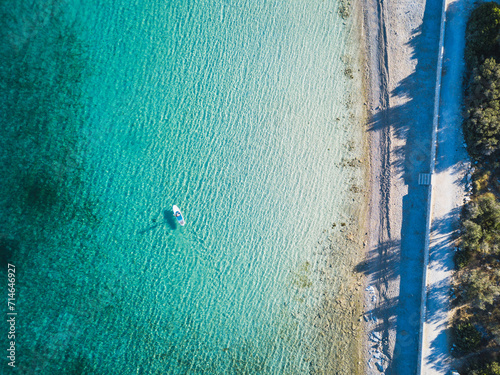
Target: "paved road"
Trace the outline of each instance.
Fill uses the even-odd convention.
[[[429,255],[429,264],[427,272],[427,298],[422,359],[422,374],[429,375],[439,374],[446,375],[450,368],[449,341],[448,343],[449,329],[448,325],[450,285],[453,269],[453,241],[458,225],[459,216],[464,197],[467,154],[463,145],[463,137],[461,133],[461,123],[460,108],[462,96],[462,87],[464,36],[467,12],[470,6],[471,0],[446,0],[446,17],[440,111],[440,117],[437,135],[438,139],[433,190],[432,220]]]

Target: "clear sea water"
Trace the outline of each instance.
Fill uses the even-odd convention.
[[[162,1],[156,0],[20,1],[1,3],[1,15],[1,134],[0,258],[4,281],[8,262],[16,266],[16,373],[30,374],[353,374],[358,367],[358,276],[352,272],[361,256],[358,222],[364,197],[362,102],[358,34],[359,24],[346,2],[316,0],[298,1],[202,0]],[[176,224],[171,211],[173,203],[180,207],[188,223],[183,228]],[[7,349],[6,324],[0,342]],[[0,366],[6,374],[10,369],[5,358]]]

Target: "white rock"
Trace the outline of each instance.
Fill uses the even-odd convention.
[[[365,289],[365,291],[371,292],[375,293],[375,289],[374,287],[370,285],[371,286],[367,286]]]
[[[370,334],[370,339],[375,342],[376,342],[376,343],[380,341],[381,339],[382,338],[380,333],[378,332],[372,332],[371,336]]]
[[[368,366],[371,370],[373,367],[371,363],[372,361],[371,357],[368,361]]]

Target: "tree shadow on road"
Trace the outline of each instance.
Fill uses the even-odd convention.
[[[410,41],[407,45],[412,51],[412,58],[416,65],[413,73],[402,79],[398,84],[385,98],[388,103],[387,107],[376,111],[369,121],[369,131],[377,134],[381,141],[382,155],[389,155],[388,160],[383,160],[380,173],[380,205],[388,207],[397,213],[398,207],[402,207],[402,220],[400,233],[394,233],[395,228],[390,227],[391,221],[389,213],[380,219],[382,229],[387,231],[386,239],[368,254],[369,264],[356,269],[365,273],[370,280],[376,280],[381,288],[391,280],[399,285],[399,295],[395,297],[388,297],[372,312],[384,320],[377,324],[374,328],[384,332],[382,341],[388,339],[388,326],[396,331],[394,355],[384,374],[415,374],[418,367],[418,360],[423,278],[427,208],[429,203],[429,185],[419,185],[419,175],[430,173],[432,136],[436,82],[436,74],[442,2],[426,2],[422,24],[414,30]],[[450,235],[448,226],[449,216],[433,224],[433,235]],[[398,195],[390,195],[394,191],[393,182],[396,176],[401,176],[407,193],[401,195],[401,201],[397,202]],[[447,160],[438,157],[436,167],[441,169],[455,167],[447,164]],[[444,283],[436,286],[434,291],[443,294]],[[379,69],[389,71],[387,60]],[[385,248],[401,247],[384,254]],[[399,245],[390,238],[402,238]],[[381,37],[394,37],[390,34]],[[462,182],[457,178],[457,184]],[[391,29],[384,32],[391,33]],[[380,98],[383,105],[384,98]],[[449,215],[456,215],[455,211]]]
[[[431,353],[427,360],[432,364],[432,368],[439,372],[444,373],[449,367],[450,357],[443,354],[442,348],[443,346],[448,347],[449,345],[449,338],[451,334],[451,328],[447,328],[442,330],[436,338],[431,342],[430,347]]]

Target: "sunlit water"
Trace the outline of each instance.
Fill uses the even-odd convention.
[[[356,298],[352,274],[359,257],[358,218],[363,195],[361,85],[354,18],[341,18],[338,1],[114,1],[97,1],[2,5],[2,72],[2,123],[6,124],[2,140],[2,208],[1,245],[3,269],[9,261],[17,267],[17,369],[20,374],[260,374],[353,373],[357,362]],[[173,203],[181,208],[188,224],[178,226],[171,212]]]

